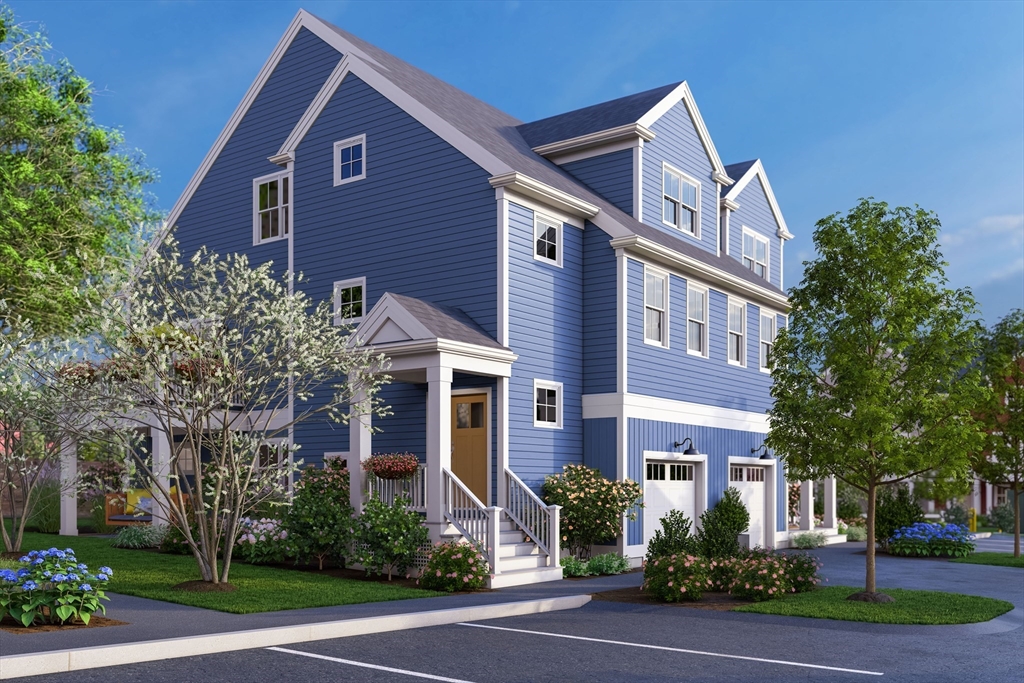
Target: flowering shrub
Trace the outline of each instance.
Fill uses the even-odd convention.
[[[486,580],[489,574],[489,568],[487,560],[480,548],[461,542],[451,541],[444,543],[436,543],[427,556],[427,563],[417,583],[428,589],[449,592],[480,589],[486,587]]]
[[[815,588],[821,581],[818,575],[818,571],[823,565],[814,557],[805,553],[788,553],[779,557],[784,561],[783,567],[789,583],[792,587],[792,592],[806,592]]]
[[[732,562],[735,574],[728,592],[735,597],[757,601],[761,601],[777,598],[794,589],[789,580],[785,558],[775,555],[773,556],[753,556],[745,558],[734,558]]]
[[[294,489],[294,496],[285,521],[285,526],[289,535],[289,544],[300,559],[306,560],[315,558],[322,571],[326,559],[342,560],[348,556],[353,531],[353,510],[350,503],[348,470],[339,459],[326,459],[321,470],[311,466],[304,470]]]
[[[412,563],[420,549],[429,539],[429,531],[423,524],[423,519],[419,513],[406,509],[410,502],[408,498],[397,498],[392,506],[374,498],[367,503],[356,524],[354,537],[355,555],[359,563],[363,565],[368,574],[383,574],[386,569],[390,581],[393,571],[404,572]]]
[[[889,540],[888,547],[890,554],[906,556],[940,556],[963,557],[975,551],[974,538],[967,527],[953,524],[943,525],[920,522],[909,526],[897,529]]]
[[[240,536],[236,542],[235,554],[244,562],[251,564],[265,564],[283,561],[291,548],[288,542],[289,534],[280,520],[269,518],[262,518],[255,520],[247,517],[242,520]]]
[[[61,624],[79,619],[87,625],[94,611],[106,611],[100,600],[107,600],[103,589],[114,572],[108,567],[100,567],[96,574],[89,573],[87,565],[78,562],[72,549],[61,550],[53,549],[30,552],[18,560],[23,566],[16,570],[8,569],[0,570],[0,616],[7,614],[27,628],[35,623]]]
[[[140,524],[120,528],[110,543],[112,547],[124,549],[147,549],[160,547],[168,530],[168,526],[155,524],[149,525]]]
[[[711,563],[706,559],[691,555],[673,555],[654,559],[652,562],[645,562],[643,591],[653,598],[666,602],[689,601],[698,601],[703,595],[704,591],[712,588]]]
[[[407,453],[398,453],[374,454],[363,462],[363,469],[367,472],[373,474],[382,479],[398,480],[411,478],[418,470],[419,462],[415,454]]]
[[[613,541],[621,532],[622,516],[635,521],[643,490],[638,483],[628,480],[619,482],[605,479],[598,470],[581,465],[565,465],[561,474],[550,475],[545,478],[542,491],[545,502],[561,506],[561,546],[580,559],[589,555],[593,544]]]

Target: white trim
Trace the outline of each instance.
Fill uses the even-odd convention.
[[[531,399],[531,403],[533,412],[533,426],[538,428],[555,429],[563,429],[563,412],[564,396],[563,383],[535,378],[533,382],[533,391]],[[538,421],[536,415],[537,401],[536,394],[538,389],[553,390],[556,392],[556,417],[557,419],[555,423]]]
[[[492,392],[490,387],[482,387],[478,388],[472,388],[450,389],[450,397],[469,395],[485,395],[485,413],[487,453],[486,495],[484,501],[487,506],[496,504],[492,499],[492,484],[494,453],[492,434]],[[500,491],[502,482],[498,481],[498,487]],[[452,437],[454,440],[454,429]]]
[[[693,281],[687,280],[686,309],[686,348],[687,354],[707,359],[710,358],[709,345],[710,336],[709,333],[710,323],[709,316],[710,308],[709,304],[710,294],[710,289],[706,286]],[[691,290],[702,291],[704,300],[703,313],[704,318],[702,334],[703,336],[701,347],[703,351],[698,351],[690,349],[689,314],[690,294]]]
[[[351,278],[334,282],[332,286],[332,294],[333,312],[332,318],[335,326],[350,325],[358,325],[365,317],[368,312],[368,305],[366,283],[366,276],[363,277]],[[341,305],[339,294],[341,289],[351,288],[356,286],[361,287],[362,299],[362,308],[363,314],[357,317],[343,318],[340,317]]]
[[[638,222],[642,222],[643,210],[643,193],[642,189],[643,169],[643,143],[641,142],[634,148],[633,157],[633,216]]]
[[[670,348],[669,334],[670,306],[670,274],[666,271],[644,264],[643,277],[643,286],[644,292],[642,304],[643,308],[643,339],[645,344],[666,349]],[[664,286],[664,296],[662,312],[663,319],[662,332],[663,339],[659,341],[647,338],[646,311],[648,307],[647,298],[647,280],[648,274],[663,280]]]
[[[777,224],[777,236],[785,241],[794,237],[789,231],[770,184],[760,159],[757,159],[751,166],[736,182],[723,198],[723,201],[729,200],[736,201],[743,190],[754,177],[759,177],[772,212]]]
[[[596,216],[599,211],[598,207],[587,202],[516,171],[493,176],[488,180],[493,188],[507,187],[519,193],[553,206],[558,209],[583,218],[590,218]]]
[[[740,367],[747,367],[747,345],[749,341],[748,333],[747,308],[747,302],[732,296],[727,296],[726,323],[726,358],[729,365]],[[742,316],[740,336],[741,345],[740,346],[741,356],[739,360],[735,361],[729,358],[731,347],[731,336],[734,334],[729,325],[730,310],[732,306],[740,306],[742,310]]]
[[[785,532],[777,531],[778,462],[775,458],[766,459],[741,456],[728,456],[728,466],[739,465],[764,467],[767,471],[764,478],[764,512],[763,525],[765,545],[774,548],[778,542],[778,535]],[[731,480],[726,482],[731,485]]]
[[[617,391],[624,394],[628,389],[627,375],[628,365],[628,259],[623,250],[617,248],[616,253],[617,281],[617,302],[616,321],[618,334],[617,339]]]
[[[499,195],[496,200],[498,233],[497,256],[498,261],[497,276],[498,315],[497,324],[497,330],[498,342],[504,346],[508,347],[509,307],[509,202],[504,196],[500,196],[503,190],[498,190]]]
[[[278,241],[288,239],[293,231],[293,204],[292,200],[294,193],[292,171],[288,169],[265,175],[252,180],[252,245],[256,246]],[[287,178],[289,186],[286,207],[287,218],[286,225],[281,225],[279,220],[279,235],[261,239],[259,199],[259,189],[260,185]],[[283,197],[279,183],[279,198]],[[282,203],[279,199],[278,211]]]
[[[338,186],[365,179],[367,175],[367,166],[368,158],[366,134],[362,134],[343,140],[335,142],[333,146],[333,170],[334,186]],[[362,145],[362,171],[360,175],[342,179],[341,174],[341,151],[346,148],[351,147],[357,145]]]
[[[756,259],[756,249],[758,241],[765,244],[765,260],[764,264],[765,268],[765,281],[770,282],[770,274],[771,254],[770,250],[771,242],[767,236],[761,234],[745,225],[741,224],[742,235],[741,240],[741,248],[740,261],[742,265],[750,270],[756,276],[760,277],[754,269],[750,269],[744,261],[746,257],[742,238],[749,234],[753,237],[755,250],[752,260],[755,264],[759,263]]]
[[[269,158],[273,163],[278,158],[290,157],[294,160],[295,151],[300,143],[326,106],[341,83],[350,71],[350,61],[347,54],[342,57],[296,124],[275,155]]]
[[[721,226],[721,237],[723,238],[724,246],[724,254],[728,256],[730,253],[730,219],[732,211],[729,207],[720,204]]]
[[[722,253],[722,241],[723,237],[722,226],[722,217],[723,213],[721,203],[716,201],[715,206],[716,215],[715,216],[716,244],[716,255],[721,257]],[[716,182],[715,191],[715,197],[719,196],[721,192],[721,183]]]
[[[661,178],[662,182],[661,213],[661,223],[684,235],[700,241],[701,237],[701,223],[702,213],[701,209],[702,189],[701,182],[692,176],[677,168],[667,162],[663,162]],[[666,172],[678,176],[680,183],[686,181],[696,187],[696,194],[694,212],[694,230],[692,233],[664,220],[664,200],[667,195],[664,178]],[[685,206],[680,196],[679,204],[680,218]]]
[[[638,125],[651,129],[658,120],[680,101],[683,101],[692,120],[699,138],[713,167],[713,176],[715,180],[729,186],[733,181],[727,174],[691,92],[688,83],[684,81],[667,95],[639,119]]]
[[[558,220],[538,212],[534,212],[533,237],[532,248],[534,260],[543,263],[554,266],[559,268],[563,268],[563,224]],[[556,247],[556,258],[552,259],[542,256],[537,253],[537,243],[540,239],[539,228],[542,224],[545,228],[554,228],[556,232],[555,249]]]
[[[495,189],[496,200],[505,200],[528,210],[545,214],[550,217],[557,219],[562,223],[581,230],[584,230],[584,220],[577,216],[561,211],[554,207],[531,198],[522,195],[507,187],[500,187]]]
[[[740,208],[740,204],[730,199],[722,197],[719,202],[720,206],[731,211],[735,211]]]
[[[696,403],[635,394],[606,393],[602,394],[587,394],[582,396],[583,419],[607,418],[620,416],[664,422],[734,430],[767,434],[769,430],[768,416],[764,413],[737,410]]]
[[[758,323],[758,367],[760,372],[770,374],[771,369],[762,366],[760,361],[761,351],[761,345],[764,343],[762,338],[763,318],[767,317],[771,319],[775,333],[770,345],[773,349],[779,326],[778,321],[779,315],[770,309],[761,307],[759,310]]]
[[[646,141],[654,140],[655,135],[651,130],[637,123],[633,123],[542,145],[532,148],[535,153],[547,157],[563,153],[578,151],[593,147],[603,147],[611,143],[626,141],[632,143],[638,139]]]
[[[545,156],[548,160],[557,165],[563,165],[612,153],[629,149],[633,149],[643,142],[642,138],[637,138],[622,140],[601,146],[587,148],[576,151],[571,151],[564,153],[558,153]]]

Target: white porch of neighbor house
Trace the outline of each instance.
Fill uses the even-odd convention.
[[[791,539],[795,536],[810,532],[818,532],[824,534],[826,545],[846,542],[846,535],[839,533],[837,510],[836,478],[827,478],[818,482],[810,480],[800,482],[799,517],[795,524],[789,524],[787,543],[792,546]],[[820,486],[822,490],[823,513],[819,522],[814,513],[815,505],[815,490]]]
[[[390,358],[388,373],[395,381],[426,385],[426,459],[413,481],[399,484],[367,476],[360,465],[373,451],[372,419],[355,408],[349,431],[349,463],[351,504],[358,514],[370,494],[390,500],[402,494],[411,496],[413,508],[423,512],[432,542],[459,539],[482,546],[491,566],[490,586],[495,588],[560,579],[563,573],[559,564],[559,506],[548,506],[508,468],[508,431],[507,386],[516,354],[496,342],[462,311],[387,292],[367,315],[356,331],[359,343]],[[456,430],[463,426],[462,417],[452,414],[453,397],[466,393],[452,390],[455,372],[495,380],[494,411],[497,452],[493,457],[497,484],[495,505],[487,505],[487,493],[477,486],[477,493],[455,473],[452,456],[456,449]],[[489,422],[492,412],[489,408],[482,412]]]

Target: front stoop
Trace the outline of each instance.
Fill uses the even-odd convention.
[[[498,574],[489,579],[488,588],[496,589],[559,580],[563,578],[562,568],[558,566],[552,567],[548,566],[548,558],[535,543],[531,541],[520,528],[503,514],[504,519],[500,522],[498,552]],[[442,535],[443,540],[458,540],[464,537],[450,524]]]

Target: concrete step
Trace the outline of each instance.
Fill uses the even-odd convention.
[[[527,542],[503,543],[499,546],[499,558],[534,555],[540,554],[540,550],[536,544],[528,541]]]
[[[527,541],[527,537],[520,531],[501,531],[499,541],[500,545],[513,544]]]
[[[507,571],[503,571],[489,580],[489,587],[495,589],[558,580],[562,580],[562,567],[545,567],[518,569]]]
[[[506,557],[500,557],[499,564],[499,569],[501,573],[523,569],[529,569],[538,568],[546,566],[548,559],[546,555],[536,554],[530,555],[518,555]]]

